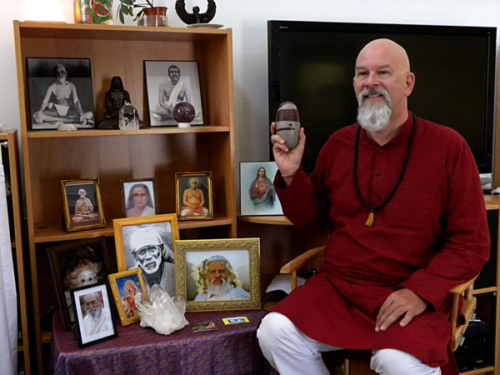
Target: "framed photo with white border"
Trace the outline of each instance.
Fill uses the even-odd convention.
[[[240,162],[240,203],[241,216],[258,216],[283,215],[282,207],[279,200],[273,185],[274,178],[278,169],[277,164],[274,161],[270,162]]]
[[[150,126],[176,126],[177,123],[173,116],[173,110],[176,104],[183,102],[187,102],[194,106],[195,112],[195,117],[191,124],[194,125],[204,125],[203,116],[199,70],[197,61],[144,61],[150,120]]]
[[[72,303],[75,308],[75,314],[77,329],[78,346],[83,347],[107,340],[118,336],[116,325],[112,313],[108,289],[106,283],[100,283],[71,290]]]
[[[136,179],[122,180],[121,183],[122,203],[123,209],[123,216],[128,218],[133,217],[137,217],[152,216],[158,214],[159,210],[156,187],[156,178],[144,178],[142,179]]]
[[[241,239],[189,240],[180,240],[176,242],[176,295],[184,298],[186,302],[186,311],[211,311],[257,309],[261,308],[260,287],[260,243],[258,238],[245,238]]]

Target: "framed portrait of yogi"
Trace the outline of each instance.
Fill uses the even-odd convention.
[[[29,100],[31,116],[31,129],[38,130],[57,129],[60,124],[70,124],[82,129],[95,128],[93,94],[90,59],[86,58],[38,58],[28,57],[26,66],[29,84]]]
[[[260,243],[258,238],[243,238],[241,239],[188,240],[177,241],[176,250],[176,294],[183,297],[186,301],[186,311],[206,311],[229,310],[259,309],[261,305],[260,292]]]
[[[66,231],[74,231],[94,228],[105,227],[106,224],[102,207],[99,183],[98,178],[89,178],[91,179],[73,180],[62,180],[61,185]]]
[[[159,213],[158,202],[156,188],[156,178],[145,178],[143,179],[138,179],[122,180],[121,183],[122,201],[123,209],[123,215],[128,218],[135,217],[151,216]]]
[[[77,329],[77,335],[79,347],[84,347],[117,337],[118,333],[115,322],[113,318],[112,306],[109,296],[109,290],[106,283],[95,284],[72,290],[71,295],[72,300],[75,307],[75,313]]]
[[[211,172],[177,172],[175,177],[176,183],[176,211],[178,216],[178,220],[208,220],[213,219],[212,181],[212,176]]]
[[[143,280],[147,291],[155,284],[159,284],[171,296],[175,296],[175,241],[179,239],[179,233],[176,214],[163,214],[154,216],[131,218],[117,219],[113,220],[117,264],[119,272],[141,267]]]
[[[74,307],[71,300],[71,290],[105,281],[109,272],[112,272],[108,250],[107,250],[105,237],[97,237],[99,238],[67,242],[59,245],[47,248],[47,252],[57,297],[65,330],[70,330],[75,321],[74,312]]]
[[[270,162],[240,162],[240,184],[241,216],[256,216],[279,215],[283,215],[282,208],[273,185],[274,178],[278,169],[277,164],[274,161]]]
[[[197,61],[144,61],[150,120],[150,126],[176,126],[177,124],[173,116],[173,110],[176,104],[183,102],[187,102],[194,106],[195,112],[195,117],[190,125],[203,125],[203,116],[199,70]]]

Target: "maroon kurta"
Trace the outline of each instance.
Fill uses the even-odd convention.
[[[398,190],[384,208],[375,211],[374,227],[364,226],[370,211],[364,207],[356,195],[353,180],[354,147],[357,124],[341,129],[331,136],[320,153],[315,170],[309,178],[301,169],[287,189],[278,174],[275,184],[285,215],[298,227],[305,228],[329,223],[333,227],[325,251],[325,260],[321,272],[309,280],[306,285],[298,288],[273,309],[287,316],[307,335],[324,343],[350,349],[370,349],[393,348],[408,352],[434,368],[448,363],[448,345],[450,338],[449,312],[451,304],[448,291],[454,286],[467,281],[477,275],[488,258],[490,243],[484,202],[477,168],[472,154],[464,139],[454,130],[418,118],[414,142],[406,171]],[[361,193],[370,204],[376,206],[385,199],[396,182],[406,153],[413,122],[410,115],[398,136],[382,147],[375,142],[362,130],[360,136],[358,164],[358,180]],[[428,310],[415,318],[407,327],[402,328],[396,323],[384,332],[375,333],[375,322],[378,310],[390,293],[401,288],[408,288],[430,303]]]

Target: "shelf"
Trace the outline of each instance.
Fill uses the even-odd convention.
[[[106,227],[93,229],[70,232],[66,232],[62,227],[53,225],[40,223],[35,225],[35,243],[41,243],[67,241],[91,238],[96,238],[101,236],[105,236],[109,237],[114,235],[113,224],[112,220],[107,222]],[[216,215],[213,220],[201,220],[179,221],[178,224],[179,230],[231,225],[233,224],[232,219],[221,215]]]
[[[115,130],[104,130],[96,129],[88,130],[66,131],[68,132],[52,130],[51,131],[43,130],[38,131],[34,130],[28,131],[28,138],[33,139],[62,138],[94,137],[111,136],[126,136],[149,135],[174,134],[220,133],[230,132],[230,128],[226,126],[194,126],[189,128],[167,127],[155,127],[136,130],[125,131],[117,129]]]
[[[42,342],[44,344],[49,344],[51,343],[51,339],[52,333],[51,331],[43,331],[41,332]]]
[[[275,216],[238,216],[238,220],[244,222],[252,223],[256,224],[277,225],[288,225],[292,226],[293,224],[283,215],[277,215]]]
[[[498,288],[495,286],[491,287],[478,289],[475,289],[473,292],[474,295],[483,294],[491,293],[496,292]]]
[[[158,40],[162,41],[181,42],[201,42],[209,40],[215,37],[223,36],[228,34],[228,29],[194,29],[162,27],[144,27],[117,25],[102,25],[51,23],[29,22],[19,22],[20,28],[20,36],[23,38],[45,38],[66,39],[101,40],[115,40],[120,41],[124,40],[139,41],[154,41]]]
[[[480,369],[477,369],[465,372],[461,372],[460,375],[480,375],[485,374],[489,372],[493,372],[492,373],[495,371],[495,367],[491,366],[483,368]]]

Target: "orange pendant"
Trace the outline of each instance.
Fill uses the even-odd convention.
[[[365,221],[365,226],[370,227],[372,227],[374,224],[374,215],[373,211],[371,211],[366,222]]]

